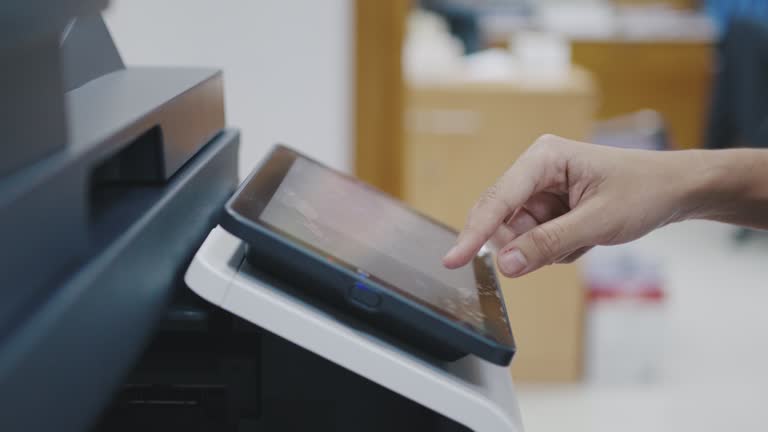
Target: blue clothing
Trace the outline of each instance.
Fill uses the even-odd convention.
[[[729,23],[735,18],[749,18],[758,21],[768,23],[768,0],[705,0],[705,9],[713,18],[717,24],[720,30],[724,32],[727,28]]]

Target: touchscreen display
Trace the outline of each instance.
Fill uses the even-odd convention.
[[[361,275],[381,282],[485,333],[495,333],[499,330],[487,328],[487,319],[506,321],[501,298],[496,289],[478,289],[472,264],[456,270],[448,270],[441,264],[441,257],[455,242],[455,233],[411,211],[394,200],[361,183],[334,172],[310,160],[296,158],[258,216],[261,222],[323,252],[327,258],[339,260]],[[490,302],[497,311],[493,317],[485,317]],[[486,295],[493,296],[493,300],[480,298]]]

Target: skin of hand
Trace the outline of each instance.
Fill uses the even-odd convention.
[[[519,277],[552,263],[573,262],[595,245],[614,245],[629,242],[667,224],[692,218],[705,218],[760,227],[768,223],[768,174],[768,152],[759,150],[689,151],[662,152],[618,149],[573,141],[546,134],[538,139],[485,193],[473,208],[455,246],[442,259],[447,268],[457,268],[469,263],[487,241],[498,248],[498,268],[507,277]]]

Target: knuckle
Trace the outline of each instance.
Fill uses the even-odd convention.
[[[531,216],[536,222],[540,224],[545,222],[551,218],[550,213],[552,213],[552,209],[549,203],[545,202],[541,200],[529,200],[524,207]]]
[[[495,200],[498,198],[499,191],[499,187],[497,182],[491,186],[487,189],[486,190],[481,197],[480,202],[487,202]]]
[[[535,148],[542,149],[551,149],[552,147],[556,147],[560,145],[564,140],[560,137],[552,134],[546,134],[539,136],[535,141],[533,145]]]
[[[564,139],[555,135],[549,134],[545,134],[536,139],[529,150],[529,155],[547,160],[554,158],[561,152],[561,148],[564,142]]]
[[[474,215],[484,211],[485,208],[500,201],[499,196],[499,187],[497,183],[488,188],[481,196],[472,208],[470,212],[471,215]]]
[[[539,255],[549,263],[553,262],[558,257],[562,242],[562,231],[558,224],[552,222],[545,226],[540,226],[531,231],[531,239]]]
[[[561,140],[559,136],[552,134],[547,133],[540,136],[536,139],[535,144],[536,145],[550,145]]]

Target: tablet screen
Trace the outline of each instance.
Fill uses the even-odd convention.
[[[296,157],[267,201],[259,204],[261,210],[258,218],[261,223],[288,235],[322,253],[326,259],[337,260],[365,277],[369,277],[408,295],[481,332],[498,334],[500,328],[509,331],[502,300],[496,288],[483,290],[478,284],[473,264],[454,270],[445,269],[440,259],[455,242],[455,232],[409,209],[393,199],[360,182],[335,172],[311,160]],[[489,317],[489,304],[492,304],[493,316]],[[489,327],[487,321],[496,321],[497,325]]]

